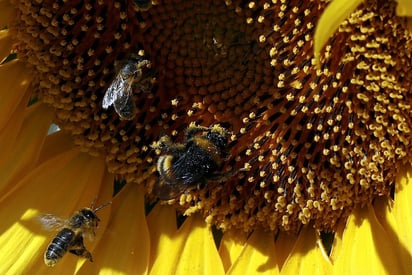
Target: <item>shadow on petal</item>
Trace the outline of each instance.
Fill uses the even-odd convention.
[[[169,239],[168,246],[159,245],[159,249],[158,256],[154,262],[151,270],[151,274],[224,274],[224,268],[215,245],[211,230],[199,216],[195,215],[187,218],[180,229]]]
[[[226,272],[228,270],[240,255],[246,243],[247,239],[247,234],[244,232],[236,230],[231,230],[224,232],[224,233],[220,243],[219,249],[219,253]]]
[[[378,221],[376,217],[372,206],[361,208],[357,208],[349,217],[345,227],[341,225],[335,237],[338,240],[332,248],[331,258],[334,264],[334,271],[338,274],[406,274],[402,268],[402,264],[396,252],[398,250],[395,242]]]
[[[332,268],[331,262],[326,254],[322,245],[321,245],[319,237],[314,229],[307,226],[302,229],[294,246],[289,256],[286,260],[281,270],[281,274],[331,274]]]
[[[17,127],[15,119],[19,114],[24,115],[24,109],[28,104],[29,98],[32,90],[28,88],[32,81],[32,71],[28,70],[24,63],[17,60],[15,60],[0,66],[0,80],[1,86],[0,90],[1,94],[0,109],[0,130],[2,131],[5,126],[9,123],[13,123]]]
[[[10,1],[6,1],[2,0],[4,1],[0,1],[0,28],[2,28],[12,23],[16,16],[16,11],[14,7],[8,2]]]
[[[374,205],[376,216],[380,223],[382,225],[392,241],[397,250],[393,252],[402,262],[403,266],[403,270],[412,270],[412,249],[410,245],[412,241],[412,205],[411,201],[412,193],[412,187],[411,180],[412,178],[410,165],[405,165],[399,172],[396,182],[394,200],[383,198],[379,198],[375,200]]]
[[[235,261],[227,273],[228,274],[242,274],[244,271],[244,274],[253,274],[257,272],[262,273],[279,274],[279,265],[277,261],[275,244],[273,232],[265,232],[259,229],[254,231],[247,241],[241,252],[239,256]]]
[[[4,139],[0,139],[0,143],[4,148],[0,158],[0,201],[5,195],[5,194],[15,187],[15,183],[19,180],[29,171],[35,167],[47,135],[47,130],[52,120],[53,114],[50,108],[43,104],[36,104],[29,107],[25,108],[23,121],[21,127],[17,128],[17,133],[13,133],[15,129],[7,127],[3,130],[2,136]]]

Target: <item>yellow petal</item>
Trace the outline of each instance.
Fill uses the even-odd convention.
[[[21,130],[16,139],[16,137],[11,140],[0,139],[0,143],[3,149],[0,158],[0,194],[5,194],[9,188],[13,187],[15,182],[23,176],[30,170],[35,167],[36,163],[46,137],[48,129],[53,117],[53,113],[51,109],[42,104],[35,104],[25,109],[25,118],[22,124]],[[4,137],[8,135],[14,136],[13,128],[6,127]],[[12,124],[8,126],[13,126]]]
[[[332,263],[333,269],[333,274],[339,274],[341,273],[337,272],[336,265],[336,260],[339,256],[340,258],[340,253],[346,249],[348,249],[343,246],[342,237],[343,233],[347,225],[347,221],[345,220],[341,220],[338,224],[334,234],[333,245],[330,253],[330,257],[329,257]]]
[[[402,247],[408,251],[409,255],[412,255],[412,191],[412,167],[409,165],[407,165],[399,172],[396,183],[395,192],[394,203],[392,212],[396,222],[397,228],[396,234],[401,242]],[[407,263],[412,264],[411,257]]]
[[[160,245],[160,249],[150,274],[224,274],[224,269],[214,242],[213,236],[211,230],[201,218],[195,215],[186,219],[186,220],[180,229],[174,235],[170,236],[171,239],[168,246]]]
[[[6,26],[10,25],[10,24],[16,17],[16,13],[15,8],[8,2],[10,1],[1,0],[0,3],[0,29]]]
[[[409,243],[406,243],[403,239],[399,229],[400,227],[406,227],[404,223],[398,223],[394,215],[393,211],[393,207],[394,203],[391,199],[387,198],[377,198],[374,203],[374,207],[377,219],[383,227],[392,241],[392,244],[394,248],[393,254],[397,256],[402,263],[402,269],[406,274],[408,270],[412,270],[411,252],[410,251],[411,249]],[[403,228],[404,232],[407,232],[405,228]],[[411,234],[410,231],[409,229],[409,234]]]
[[[409,251],[412,256],[412,247],[409,245],[412,244],[412,192],[412,169],[409,165],[403,169],[399,172],[398,177],[396,183],[393,211],[394,216],[397,222],[398,228],[398,235],[403,242],[409,246]]]
[[[176,211],[172,207],[168,206],[164,206],[159,203],[158,202],[150,212],[147,218],[147,223],[149,228],[150,236],[150,262],[149,266],[152,267],[154,262],[157,258],[158,254],[162,253],[163,248],[172,245],[172,241],[171,236],[176,233],[177,228],[176,219]]]
[[[362,209],[357,209],[354,213],[349,216],[339,247],[333,246],[331,258],[334,263],[334,268],[335,274],[406,274],[402,270],[402,264],[395,252],[396,248],[393,241],[387,233],[377,219],[372,206],[369,206]],[[337,233],[334,238],[340,238],[341,233]]]
[[[279,265],[277,262],[276,252],[273,232],[265,232],[261,230],[255,230],[247,241],[239,256],[226,274],[254,274],[258,273],[273,274],[279,274]]]
[[[397,5],[396,12],[398,16],[407,16],[411,17],[412,15],[412,1],[410,0],[397,0],[398,4]]]
[[[9,30],[5,29],[1,30],[0,31],[0,62],[1,62],[10,54],[12,46],[12,42],[11,37],[9,34]],[[1,10],[1,6],[0,8]],[[0,17],[1,19],[1,15]]]
[[[225,271],[226,271],[231,267],[234,262],[239,256],[247,240],[247,234],[241,231],[235,230],[231,230],[224,233],[220,243],[219,249],[219,253],[223,263]]]
[[[12,117],[14,121],[16,109],[18,113],[22,113],[21,109],[17,109],[17,106],[21,103],[23,104],[21,108],[27,107],[28,99],[27,94],[28,87],[31,82],[32,78],[31,72],[27,69],[23,63],[18,61],[19,60],[15,60],[0,66],[0,81],[1,85],[0,90],[1,97],[0,104],[0,131],[2,131],[5,126]]]
[[[66,151],[70,150],[74,148],[72,137],[70,136],[66,133],[62,131],[59,131],[47,136],[45,140],[44,144],[40,153],[37,161],[37,165]]]
[[[101,241],[94,251],[93,255],[94,263],[85,263],[77,274],[147,274],[149,261],[150,242],[148,229],[146,223],[144,208],[144,192],[134,184],[127,186],[114,198],[112,208],[112,215],[110,218],[109,224],[105,231]]]
[[[292,234],[284,232],[280,232],[278,235],[275,243],[276,247],[282,248],[278,250],[276,254],[278,263],[279,263],[279,267],[282,267],[287,258],[290,254],[298,238],[298,234]]]
[[[94,198],[98,197],[105,168],[103,161],[75,151],[69,151],[45,162],[17,183],[13,191],[6,195],[0,203],[0,217],[1,221],[0,228],[0,274],[33,274],[37,272],[41,274],[73,274],[78,258],[72,255],[66,255],[55,268],[46,267],[43,261],[43,255],[47,245],[57,232],[46,232],[38,222],[38,215],[42,213],[49,213],[63,217],[69,217],[73,212],[90,205]],[[99,215],[103,222],[105,209]],[[104,230],[104,221],[99,229]],[[86,241],[86,247],[91,247],[90,243]],[[110,195],[110,190],[102,193]],[[109,185],[103,188],[111,189]]]
[[[331,262],[329,260],[317,234],[313,228],[308,227],[304,227],[299,234],[298,238],[292,251],[289,256],[286,260],[281,270],[281,274],[331,274],[332,268]]]
[[[24,136],[24,128],[22,131],[22,126],[27,116],[30,115],[30,110],[33,108],[27,108],[27,103],[28,97],[26,96],[17,104],[16,109],[12,114],[4,113],[0,110],[3,115],[9,117],[10,119],[6,121],[6,122],[0,130],[0,144],[4,149],[9,151],[13,150],[14,145],[19,138],[19,135]]]
[[[363,0],[333,0],[327,7],[322,14],[317,24],[314,39],[314,50],[315,64],[319,67],[320,52],[323,47],[334,33],[342,22],[356,9]]]

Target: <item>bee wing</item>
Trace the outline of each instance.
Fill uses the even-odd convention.
[[[105,109],[106,109],[113,104],[117,96],[116,95],[114,87],[113,88],[114,83],[114,81],[109,87],[106,92],[103,99],[102,103],[102,107]]]
[[[180,183],[167,183],[162,180],[159,180],[155,182],[155,183],[152,190],[153,194],[161,200],[168,200],[173,199],[177,197],[185,191],[187,190],[187,187]]]
[[[102,107],[105,109],[114,104],[118,97],[123,95],[123,91],[126,84],[126,82],[121,75],[122,74],[117,74],[115,78],[107,90],[104,96],[102,103]]]
[[[48,231],[56,231],[62,229],[67,223],[67,221],[65,219],[55,216],[51,214],[43,214],[38,217],[39,219],[39,221],[44,229]]]
[[[132,96],[125,96],[121,97],[118,97],[114,102],[114,107],[118,115],[124,119],[130,120],[131,118],[132,120],[136,113],[137,112],[135,103],[134,102]]]
[[[89,241],[93,241],[95,237],[95,233],[94,229],[86,229],[88,230],[83,230],[82,234],[81,234],[85,239],[86,237]]]

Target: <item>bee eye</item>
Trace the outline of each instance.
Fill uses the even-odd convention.
[[[96,219],[97,217],[92,211],[88,210],[82,210],[82,212],[83,216],[90,220]]]

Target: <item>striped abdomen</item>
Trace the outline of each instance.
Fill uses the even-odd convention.
[[[71,229],[65,228],[63,228],[56,236],[49,245],[45,253],[44,258],[46,265],[50,266],[54,266],[64,255],[67,251],[71,244],[75,236],[75,231],[74,233]]]

